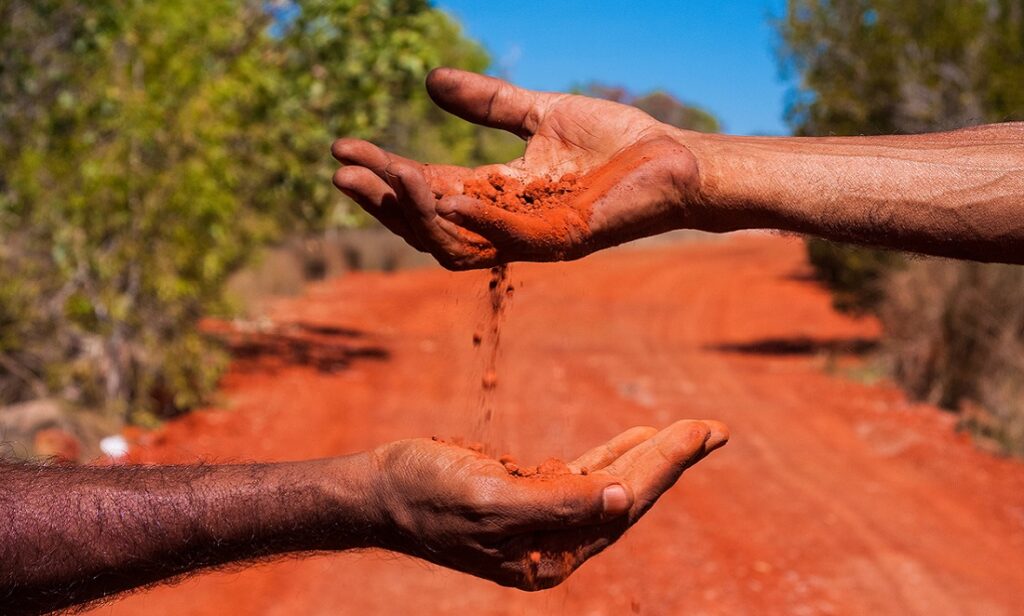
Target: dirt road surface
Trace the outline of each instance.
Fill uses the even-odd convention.
[[[570,264],[512,266],[515,296],[502,330],[495,418],[484,436],[497,447],[536,462],[550,454],[568,458],[634,424],[662,426],[678,418],[718,418],[732,427],[732,442],[696,467],[618,544],[585,565],[564,586],[538,594],[511,590],[406,558],[373,551],[288,560],[233,572],[216,572],[132,596],[96,610],[97,614],[789,614],[1021,614],[1024,609],[1024,465],[982,452],[954,430],[950,414],[909,402],[892,386],[862,384],[844,372],[858,363],[849,354],[872,345],[878,325],[835,314],[825,293],[811,282],[798,240],[765,236],[745,236],[716,241],[612,251]],[[218,409],[196,412],[138,439],[137,459],[155,462],[284,460],[344,454],[396,438],[477,433],[482,358],[470,339],[486,321],[486,272],[455,274],[428,269],[394,274],[357,274],[319,284],[302,297],[279,303],[264,328],[237,337],[240,356],[224,381]]]

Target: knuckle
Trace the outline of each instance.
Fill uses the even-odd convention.
[[[493,120],[495,116],[495,112],[498,108],[506,103],[509,98],[509,87],[506,83],[501,83],[494,90],[488,100],[486,109],[484,113],[484,119],[489,122]]]
[[[687,438],[691,442],[702,442],[707,439],[710,433],[710,428],[704,422],[698,421],[691,421],[687,427],[688,429],[686,434]]]
[[[407,182],[416,178],[416,169],[409,163],[405,161],[394,161],[389,164],[390,172],[402,180]]]
[[[543,120],[543,113],[538,105],[532,105],[526,113],[523,119],[523,125],[526,130],[532,133],[538,129]]]

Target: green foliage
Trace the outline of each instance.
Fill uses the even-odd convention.
[[[914,133],[1024,117],[1024,20],[1024,3],[1020,0],[931,0],[910,3],[897,0],[789,0],[786,17],[779,22],[787,67],[799,75],[799,85],[789,110],[790,119],[798,134],[812,135],[882,133]]]
[[[469,166],[498,162],[506,162],[523,154],[524,142],[510,133],[488,129],[469,123],[443,111],[433,104],[418,80],[412,89],[392,106],[388,124],[378,135],[376,142],[389,150],[410,157],[435,163]],[[458,24],[435,11],[426,30],[439,53],[426,68],[434,66],[455,66],[478,72],[484,71],[489,63],[488,57],[478,45],[466,42],[445,45],[446,41],[464,41]]]
[[[425,126],[424,134],[405,143],[410,154],[430,143],[457,153],[467,163],[486,149],[475,131],[431,114],[421,87],[428,68],[443,63],[480,70],[488,63],[479,46],[463,37],[452,20],[422,0],[307,0],[266,4],[255,0],[5,0],[0,7],[0,234],[0,403],[51,392],[83,405],[102,406],[140,421],[198,404],[214,383],[225,358],[216,345],[199,332],[200,317],[222,310],[226,277],[246,263],[256,248],[291,230],[319,228],[334,221],[353,222],[351,206],[331,186],[330,142],[341,134],[387,140],[386,126]]]
[[[799,74],[800,83],[788,113],[796,133],[804,135],[846,135],[870,133],[915,133],[1024,118],[1024,0],[933,0],[911,3],[894,0],[789,0],[787,15],[779,24],[787,66]],[[843,308],[875,311],[882,320],[895,377],[912,395],[952,409],[969,408],[964,424],[1008,449],[1024,454],[1024,315],[1024,267],[936,261],[906,261],[885,252],[809,240],[809,255],[819,275],[836,291],[836,304]]]

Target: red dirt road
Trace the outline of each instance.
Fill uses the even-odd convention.
[[[718,418],[731,426],[732,442],[689,472],[630,533],[557,589],[533,594],[503,588],[402,557],[374,552],[319,556],[203,575],[171,587],[157,588],[96,610],[98,614],[746,614],[1020,614],[1024,608],[1024,464],[984,454],[953,431],[951,416],[927,406],[909,404],[893,387],[864,385],[836,375],[834,351],[865,346],[878,333],[875,324],[834,314],[825,293],[810,282],[798,240],[749,235],[718,241],[612,251],[570,264],[512,266],[516,294],[502,329],[495,419],[486,438],[530,462],[552,455],[568,458],[632,425],[664,425],[678,418]],[[253,335],[223,385],[222,409],[197,412],[144,437],[137,458],[149,461],[285,460],[343,454],[401,437],[470,434],[476,429],[483,352],[471,346],[472,333],[486,322],[486,273],[453,274],[432,269],[388,275],[353,275],[314,286],[303,298],[283,302],[275,309],[273,334]]]

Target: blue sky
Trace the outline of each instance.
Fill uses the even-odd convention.
[[[785,0],[436,0],[435,5],[455,16],[472,37],[482,42],[493,56],[497,71],[526,87],[558,91],[593,80],[626,87],[637,93],[663,88],[683,100],[707,108],[723,122],[725,132],[736,134],[787,134],[783,115],[788,84],[781,79],[775,56],[775,38],[768,18],[782,14]]]

